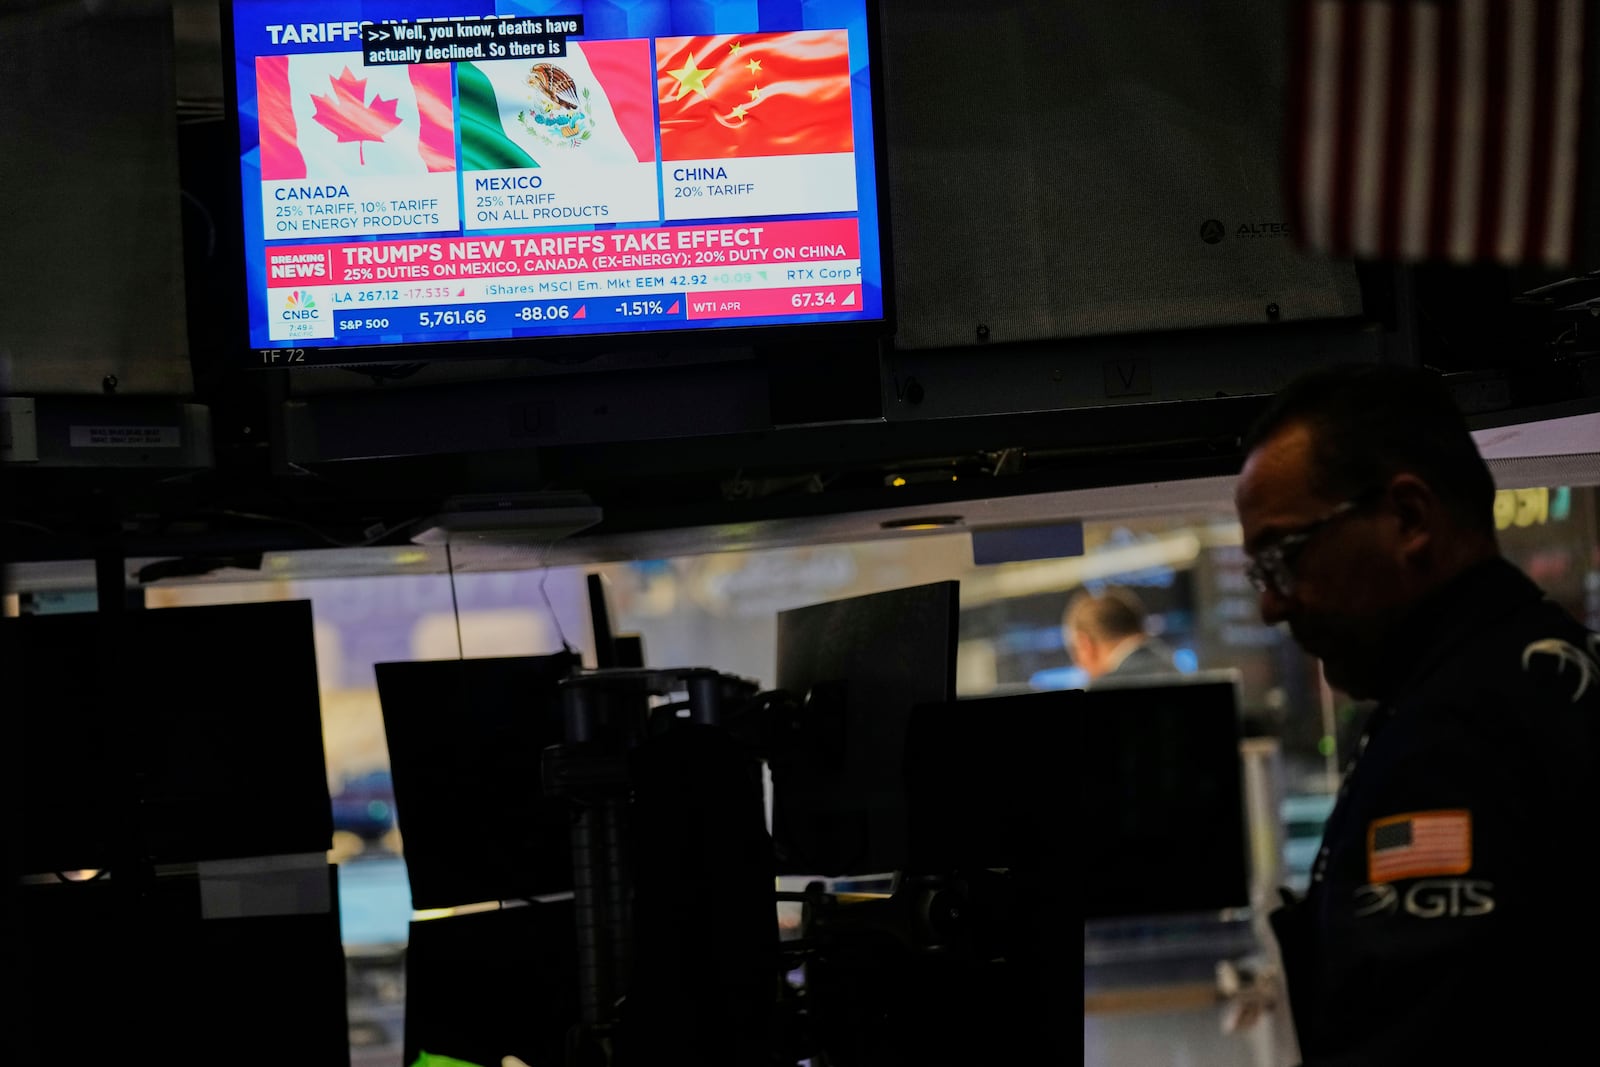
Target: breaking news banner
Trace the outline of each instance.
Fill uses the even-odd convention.
[[[516,236],[292,246],[270,250],[268,260],[272,339],[290,340],[400,332],[401,327],[475,327],[485,333],[543,321],[560,330],[584,330],[606,322],[670,321],[771,316],[848,314],[861,308],[863,275],[858,225],[853,219],[712,227],[668,227]],[[526,300],[579,297],[567,315],[523,308]],[[657,298],[634,304],[625,299],[639,294]],[[623,299],[615,309],[605,300]]]

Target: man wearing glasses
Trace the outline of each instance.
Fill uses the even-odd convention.
[[[1349,765],[1304,900],[1291,897],[1273,914],[1304,1066],[1558,1062],[1600,1002],[1591,981],[1566,977],[1570,964],[1590,965],[1600,950],[1600,917],[1583,874],[1600,812],[1600,638],[1587,632],[1499,554],[1493,519],[1494,484],[1457,409],[1434,375],[1422,371],[1364,365],[1314,372],[1279,393],[1249,436],[1235,499],[1264,621],[1286,624],[1298,645],[1319,658],[1330,686],[1377,704]]]

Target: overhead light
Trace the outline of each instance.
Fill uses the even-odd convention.
[[[880,523],[881,528],[887,530],[930,530],[961,525],[963,521],[962,516],[918,516],[902,519],[886,520]]]
[[[911,485],[930,484],[941,484],[958,480],[958,472],[947,467],[934,469],[913,470],[884,475],[884,485],[897,488]]]

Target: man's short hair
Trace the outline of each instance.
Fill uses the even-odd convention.
[[[1383,487],[1396,473],[1411,472],[1427,483],[1458,522],[1470,530],[1493,533],[1494,482],[1460,410],[1436,373],[1416,368],[1371,364],[1350,364],[1314,371],[1296,378],[1274,398],[1249,431],[1243,442],[1246,455],[1282,429],[1303,424],[1311,431],[1313,454],[1312,488],[1321,495],[1348,500]]]
[[[1145,607],[1135,594],[1125,589],[1110,586],[1097,595],[1086,589],[1078,592],[1069,601],[1062,620],[1069,631],[1079,631],[1099,642],[1115,641],[1134,635],[1142,635],[1145,631]]]

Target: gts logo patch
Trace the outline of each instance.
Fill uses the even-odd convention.
[[[1427,879],[1415,882],[1402,893],[1396,885],[1389,883],[1362,885],[1355,890],[1355,916],[1360,919],[1376,915],[1391,915],[1402,909],[1408,914],[1421,919],[1460,918],[1481,916],[1494,911],[1495,903],[1492,897],[1493,883],[1481,880],[1457,879]]]

